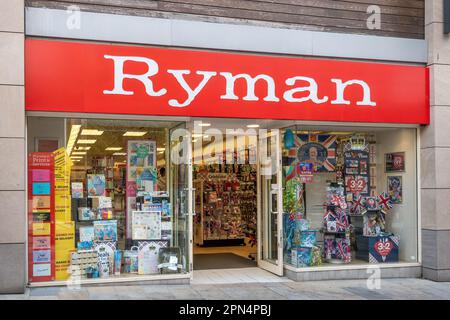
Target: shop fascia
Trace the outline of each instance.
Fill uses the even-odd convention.
[[[246,81],[247,90],[246,95],[242,97],[242,101],[260,101],[255,92],[256,82],[265,82],[267,89],[266,94],[263,100],[269,102],[280,102],[280,98],[276,96],[276,84],[272,76],[265,74],[258,74],[254,76],[244,73],[232,74],[231,72],[203,71],[199,70],[193,71],[185,69],[166,69],[167,73],[172,75],[187,97],[183,102],[172,98],[168,100],[169,106],[180,108],[189,106],[194,100],[205,88],[208,82],[212,82],[214,78],[221,77],[225,79],[225,94],[220,96],[220,100],[241,100],[235,93],[236,81],[241,79]],[[131,79],[139,81],[144,85],[146,94],[153,97],[159,97],[170,93],[166,88],[156,89],[151,78],[159,74],[159,64],[155,59],[139,56],[122,56],[104,55],[104,59],[111,59],[114,63],[114,89],[102,91],[106,95],[133,95],[134,91],[124,90],[124,80]],[[319,85],[314,78],[303,76],[293,76],[285,80],[286,89],[281,98],[288,103],[301,103],[310,101],[315,104],[322,104],[329,101],[330,97],[326,95],[319,97]],[[334,98],[329,103],[333,105],[351,105],[351,101],[345,99],[345,91],[349,86],[356,85],[362,89],[362,99],[356,102],[356,106],[376,106],[376,102],[371,100],[371,89],[368,83],[360,79],[345,80],[331,77],[330,81],[335,84]],[[147,65],[147,72],[140,74],[124,73],[124,67],[127,62],[143,63]],[[193,73],[202,77],[201,81],[194,88],[184,77]],[[297,85],[301,82],[305,85]]]

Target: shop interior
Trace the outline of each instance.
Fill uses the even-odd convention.
[[[270,251],[268,257],[277,260],[277,210],[270,211],[272,195],[264,195],[274,184],[273,177],[258,177],[258,128],[280,128],[280,140],[270,148],[280,151],[282,169],[283,237],[283,261],[285,265],[297,268],[326,266],[332,264],[351,264],[417,262],[417,196],[416,129],[406,128],[341,127],[296,125],[291,121],[203,119],[201,133],[194,132],[191,138],[193,158],[192,177],[194,215],[192,228],[194,261],[190,261],[187,211],[189,186],[188,164],[169,164],[170,152],[182,143],[171,139],[170,133],[177,128],[185,128],[187,122],[50,118],[28,117],[28,152],[54,152],[55,164],[63,164],[59,173],[55,168],[55,181],[62,180],[60,185],[55,184],[55,280],[64,280],[68,278],[67,270],[75,265],[82,278],[122,277],[151,274],[188,272],[190,262],[196,270],[256,267],[257,263],[258,226],[258,206],[261,211],[263,233],[266,238],[261,246]],[[33,198],[32,223],[47,223],[49,218],[41,207],[45,197]],[[44,247],[40,259],[33,262],[45,271]],[[69,161],[59,151],[63,146]],[[235,130],[233,134],[224,135],[227,129]],[[96,251],[94,258],[83,254]]]

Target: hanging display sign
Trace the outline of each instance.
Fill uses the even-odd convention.
[[[312,59],[293,57],[256,55],[134,46],[127,46],[26,39],[26,110],[44,111],[175,116],[246,118],[360,122],[429,124],[429,108],[428,69],[424,67],[376,63]]]

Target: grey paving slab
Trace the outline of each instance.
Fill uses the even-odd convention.
[[[61,289],[58,294],[58,299],[65,300],[85,300],[89,299],[89,293],[87,289],[83,288],[79,289],[72,289],[74,290],[68,289]]]
[[[30,295],[31,297],[42,296],[57,296],[59,293],[61,289],[61,287],[44,287],[40,288],[34,288],[30,291]]]
[[[371,290],[366,288],[354,287],[346,287],[345,290],[358,296],[364,299],[373,300],[383,300],[392,299],[391,295],[385,293],[383,294],[379,292],[376,290]]]
[[[84,286],[77,290],[71,290],[65,287],[30,288],[24,295],[0,295],[0,300],[11,299],[29,299],[34,300],[63,299],[78,300],[83,299],[104,300],[131,299],[162,299],[166,300],[179,299],[193,299],[197,300],[206,299],[231,300],[266,299],[270,300],[281,299],[310,300],[335,299],[368,299],[372,300],[389,299],[405,299],[409,300],[424,299],[450,299],[450,283],[439,283],[421,279],[382,279],[381,288],[374,290],[368,289],[366,280],[313,281],[293,282],[269,282],[222,284],[184,284],[158,285],[154,284],[148,285],[142,284],[136,285]]]

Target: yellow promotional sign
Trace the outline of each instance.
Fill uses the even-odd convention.
[[[69,276],[68,270],[70,263],[70,253],[75,250],[75,222],[71,221],[64,222],[62,221],[56,221],[55,224],[55,276],[56,280],[66,280]]]
[[[66,152],[66,149],[63,147],[53,152],[54,156],[54,164],[55,186],[55,221],[71,221],[71,206],[70,183],[70,179],[71,167],[72,163],[69,157]]]

